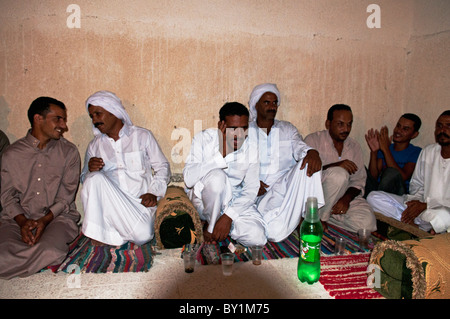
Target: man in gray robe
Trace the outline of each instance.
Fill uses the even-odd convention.
[[[63,261],[68,252],[68,246],[79,234],[78,222],[80,215],[76,209],[75,198],[79,183],[80,169],[80,155],[75,145],[63,138],[63,133],[67,131],[67,115],[65,105],[56,99],[45,97],[40,97],[32,102],[28,111],[28,117],[32,127],[25,136],[9,146],[2,156],[1,179],[1,203],[3,207],[0,217],[0,278],[6,279],[29,276],[48,266],[57,265]]]

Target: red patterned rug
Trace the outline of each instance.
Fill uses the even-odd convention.
[[[372,288],[368,286],[369,264],[370,253],[362,253],[358,254],[355,254],[339,256],[321,256],[321,273],[319,281],[329,293],[332,298],[339,299],[380,299],[384,298],[383,296]]]

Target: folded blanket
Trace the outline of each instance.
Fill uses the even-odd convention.
[[[373,264],[380,272],[379,283],[375,282],[374,289],[378,291],[386,298],[399,299],[404,298],[421,299],[425,298],[430,299],[446,299],[450,298],[450,289],[449,285],[450,277],[450,234],[447,233],[438,235],[410,240],[400,241],[390,240],[378,243],[375,247],[372,253],[369,264]]]
[[[155,236],[157,245],[159,249],[170,248],[179,248],[186,244],[190,244],[203,242],[203,235],[202,226],[199,215],[183,189],[177,186],[169,186],[164,197],[158,203],[155,221]]]

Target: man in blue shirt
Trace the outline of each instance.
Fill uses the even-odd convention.
[[[389,135],[387,127],[383,126],[380,131],[372,129],[369,130],[365,137],[371,152],[366,184],[365,197],[373,190],[379,190],[400,195],[408,193],[409,189],[409,181],[414,171],[415,167],[421,148],[413,145],[409,142],[418,136],[421,124],[421,120],[417,115],[410,113],[405,113],[399,119],[391,137]]]

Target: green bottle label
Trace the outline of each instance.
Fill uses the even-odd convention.
[[[301,252],[301,257],[304,261],[311,262],[315,262],[317,258],[317,256],[320,256],[320,242],[316,243],[312,243],[301,240],[301,249],[300,254]]]

